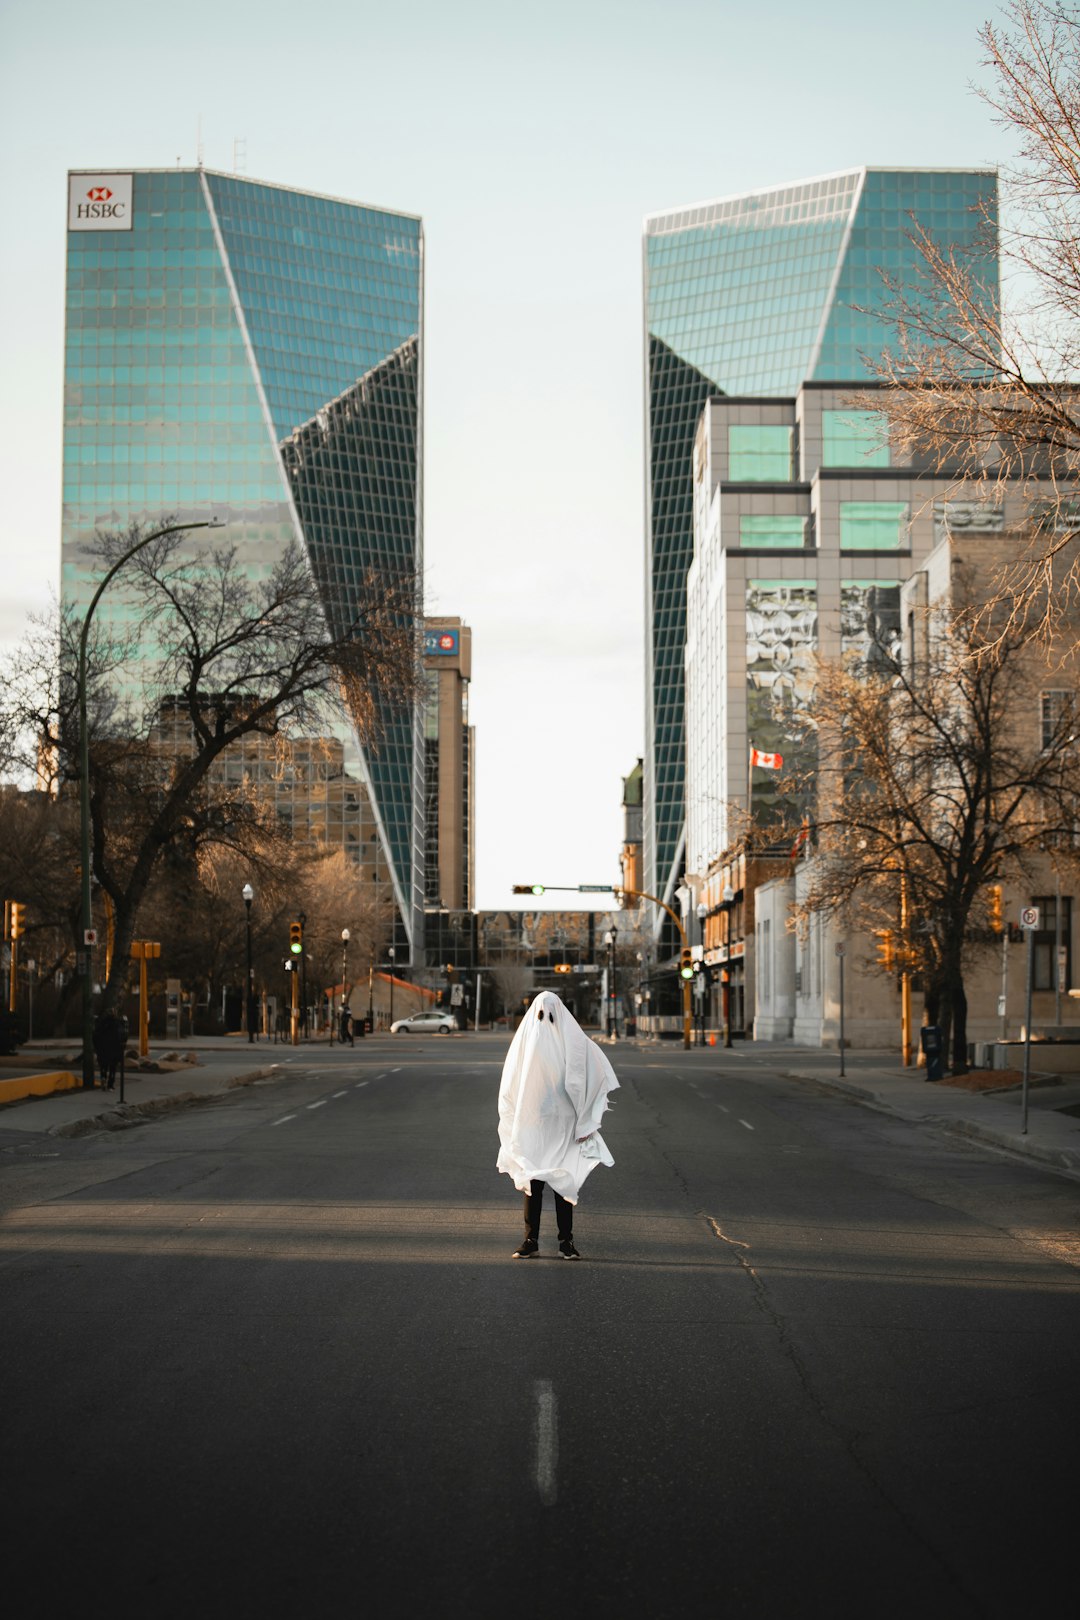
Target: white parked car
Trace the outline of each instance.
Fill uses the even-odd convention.
[[[411,1015],[393,1022],[391,1026],[391,1033],[428,1033],[449,1034],[456,1026],[453,1016],[448,1012],[429,1011]]]

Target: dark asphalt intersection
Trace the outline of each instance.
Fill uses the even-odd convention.
[[[496,1171],[496,1096],[505,1039],[364,1042],[346,1052],[302,1054],[284,1077],[125,1133],[62,1143],[53,1160],[0,1152],[0,1349],[10,1378],[5,1443],[9,1522],[40,1613],[63,1613],[87,1600],[113,1615],[493,1615],[519,1609],[574,1615],[800,1615],[953,1616],[1056,1612],[1072,1563],[1080,1288],[1076,1183],[901,1122],[788,1078],[760,1053],[616,1049],[621,1088],[604,1130],[617,1166],[592,1173],[575,1219],[581,1265],[561,1261],[548,1208],[539,1260],[510,1260],[521,1233],[520,1196]]]

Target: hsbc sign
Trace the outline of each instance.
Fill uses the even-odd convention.
[[[132,229],[132,174],[69,174],[69,199],[68,228],[72,231],[126,231]]]

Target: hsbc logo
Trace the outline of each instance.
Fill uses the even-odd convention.
[[[424,635],[424,652],[427,657],[436,656],[445,657],[458,654],[459,650],[459,633],[456,629],[448,631],[439,631],[429,628]]]
[[[132,175],[102,175],[70,174],[69,179],[69,198],[68,227],[70,231],[103,230],[131,230],[132,194]]]

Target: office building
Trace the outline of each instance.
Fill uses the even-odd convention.
[[[997,297],[997,260],[992,235],[997,181],[993,171],[860,169],[650,216],[644,234],[647,453],[646,630],[646,736],[644,810],[644,889],[670,902],[685,868],[686,774],[685,676],[687,575],[694,555],[693,446],[702,409],[716,395],[745,401],[725,478],[737,483],[790,485],[794,439],[760,428],[795,427],[793,419],[754,414],[754,405],[779,399],[788,413],[802,386],[868,380],[875,360],[896,337],[887,309],[890,293],[882,273],[910,292],[918,286],[922,261],[911,238],[913,220],[974,265],[989,300]],[[790,502],[775,515],[800,516]],[[766,537],[764,551],[778,543]]]
[[[474,899],[475,865],[475,731],[469,722],[469,689],[471,677],[471,630],[457,617],[425,618],[424,647],[425,687],[424,717],[425,953],[427,967],[460,974],[473,968],[476,958]]]
[[[62,579],[63,606],[77,610],[89,602],[101,570],[91,547],[94,534],[170,517],[192,522],[214,516],[225,523],[224,537],[253,577],[262,577],[293,542],[339,586],[381,570],[419,575],[422,568],[422,347],[423,231],[418,217],[200,169],[69,174]],[[423,737],[418,710],[386,721],[377,748],[362,748],[350,728],[343,728],[343,775],[362,783],[376,837],[397,908],[399,961],[419,944],[423,901]],[[112,590],[97,611],[103,623],[123,621],[123,592]]]
[[[469,723],[469,686],[471,678],[471,631],[458,617],[425,618],[424,655],[426,690],[424,717],[425,761],[425,903],[427,907],[470,911],[473,906],[475,844],[474,809],[475,732]]]
[[[789,400],[710,399],[702,413],[694,448],[694,556],[687,580],[687,881],[705,912],[703,957],[713,985],[712,1025],[722,1024],[721,997],[726,998],[735,1033],[815,1045],[839,1040],[838,943],[845,949],[848,975],[846,1038],[853,1045],[886,1046],[898,1037],[897,983],[869,970],[874,941],[854,931],[848,919],[814,917],[796,935],[789,923],[811,844],[791,832],[801,813],[796,780],[814,780],[814,731],[799,724],[813,698],[818,663],[854,659],[860,667],[897,657],[931,608],[945,603],[961,568],[974,595],[989,594],[1010,557],[1020,554],[1032,515],[1052,507],[1053,488],[1022,482],[991,499],[891,444],[885,416],[850,404],[851,385],[811,383]],[[1030,736],[1055,703],[1074,702],[1075,672],[1062,655],[1033,650],[1017,663],[1035,684],[1042,668],[1045,691],[1018,696],[1016,726]],[[972,981],[972,1033],[988,1038],[995,1028],[996,964]],[[1062,897],[1063,947],[1071,948],[1072,910]],[[745,465],[748,431],[766,468]],[[1033,868],[1028,878],[1049,893],[1054,881]],[[1047,961],[1042,961],[1038,989],[1049,990]],[[787,834],[769,846],[770,823]],[[744,835],[752,827],[757,836],[749,853]],[[863,384],[866,404],[880,392]]]

